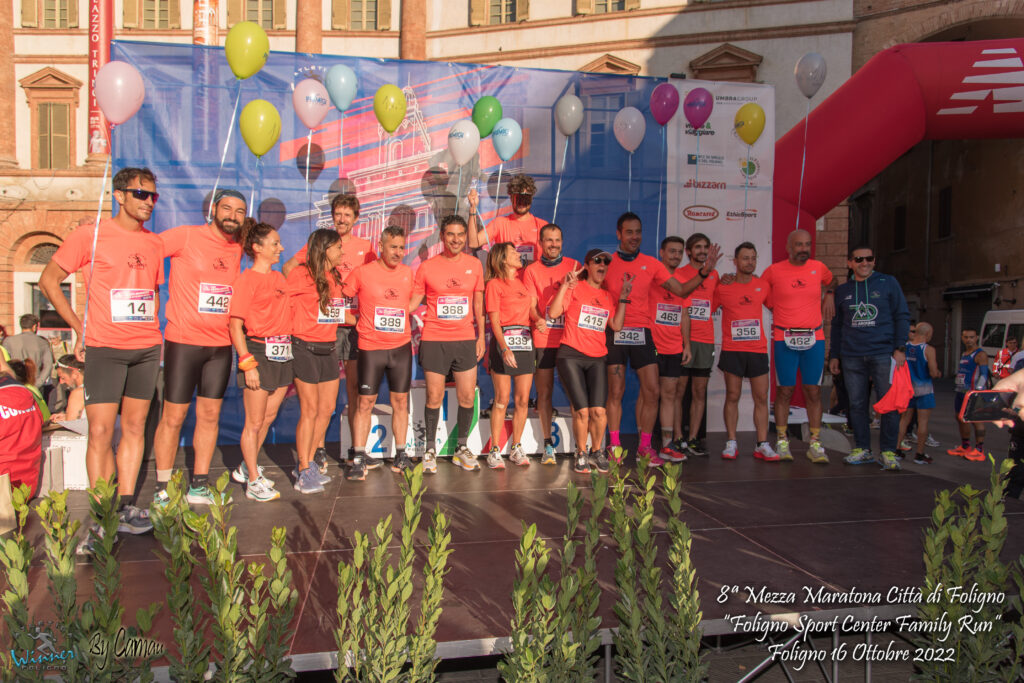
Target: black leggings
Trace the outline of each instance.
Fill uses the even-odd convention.
[[[196,390],[200,398],[222,399],[229,381],[232,365],[232,346],[212,347],[185,344],[166,340],[164,346],[164,400],[176,404],[189,404]]]
[[[573,410],[605,406],[608,392],[606,357],[590,357],[572,347],[562,344],[558,350],[556,365],[566,393],[570,400]]]
[[[382,377],[386,374],[390,393],[406,393],[410,391],[412,371],[412,362],[411,343],[407,343],[399,347],[385,350],[359,350],[357,362],[358,390],[359,395],[377,395]]]

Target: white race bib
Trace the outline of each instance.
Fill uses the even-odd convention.
[[[342,298],[331,298],[327,311],[323,311],[317,304],[319,314],[317,320],[318,324],[340,324],[345,321],[343,319],[344,301]]]
[[[548,306],[545,311],[545,320],[546,324],[549,329],[564,329],[564,314],[556,318],[550,318],[550,306]]]
[[[709,300],[697,299],[692,299],[689,308],[689,314],[692,320],[699,321],[711,321],[711,303]]]
[[[761,338],[761,321],[757,319],[749,319],[747,320],[735,320],[731,322],[731,332],[732,340],[737,342],[744,341],[759,341]]]
[[[154,290],[134,289],[112,289],[110,295],[111,321],[115,323],[126,323],[151,322],[155,321],[156,305],[155,294]]]
[[[280,362],[286,362],[293,359],[291,337],[287,335],[283,335],[265,338],[265,355],[269,361]]]
[[[582,305],[578,323],[578,328],[602,332],[605,330],[610,314],[607,309],[586,305]]]
[[[344,297],[342,301],[343,301],[343,310],[347,312],[351,312],[354,316],[358,311],[358,299],[357,295],[352,297]]]
[[[233,293],[233,289],[231,285],[226,285],[206,283],[200,283],[198,297],[198,310],[200,313],[215,314],[227,314],[229,311],[231,298]]]
[[[800,331],[794,330],[784,330],[784,341],[786,346],[791,349],[797,351],[802,351],[812,348],[816,342],[814,330],[804,330]]]
[[[533,350],[532,338],[529,327],[510,327],[502,329],[505,342],[508,348],[514,352],[529,351]]]
[[[682,305],[658,303],[655,318],[655,324],[678,327],[681,323]]]
[[[643,346],[646,341],[644,328],[638,327],[625,327],[614,333],[613,341],[615,345],[620,345]]]
[[[376,307],[374,311],[374,329],[380,332],[399,334],[405,332],[406,318],[406,312],[403,308],[380,307]]]
[[[522,244],[516,247],[516,250],[524,267],[535,260],[535,255],[534,246],[531,244]]]
[[[466,317],[469,313],[469,298],[465,296],[439,296],[436,303],[437,319],[442,320],[460,320]]]

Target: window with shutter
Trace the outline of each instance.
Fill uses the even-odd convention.
[[[470,0],[469,6],[470,12],[469,22],[471,26],[480,26],[485,24],[487,13],[487,5],[485,4],[487,0]]]
[[[594,0],[593,5],[594,9],[594,13],[607,13],[619,11],[624,11],[626,8],[626,0]]]
[[[492,25],[500,24],[513,23],[517,20],[516,13],[516,0],[489,0],[489,10],[488,23]]]
[[[286,4],[285,0],[270,0],[272,7],[272,28],[279,30],[283,30],[286,29]]]
[[[346,30],[349,28],[350,0],[331,0],[332,13],[331,26],[333,30]]]
[[[391,0],[377,0],[377,29],[384,31],[391,29]]]
[[[142,9],[141,28],[146,29],[164,29],[169,28],[169,5],[168,0],[142,0]],[[132,2],[138,0],[125,0],[125,2]]]
[[[69,0],[43,0],[43,13],[41,25],[43,28],[56,29],[61,29],[68,28],[68,8]]]
[[[123,11],[122,15],[124,28],[139,28],[139,5],[138,0],[126,0],[123,4]]]
[[[377,0],[350,0],[350,19],[349,28],[356,31],[363,30],[377,30]]]
[[[38,17],[38,5],[36,0],[21,0],[21,26],[24,28],[34,28],[39,26]]]
[[[62,103],[39,103],[38,108],[38,168],[45,169],[69,169],[71,152],[70,147],[70,105]]]
[[[244,0],[228,0],[227,4],[228,22],[228,26],[229,28],[239,22],[244,20]]]
[[[516,0],[515,15],[515,21],[521,22],[529,19],[529,0]]]

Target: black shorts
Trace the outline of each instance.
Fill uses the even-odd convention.
[[[624,365],[628,362],[631,367],[635,370],[648,366],[657,362],[657,354],[650,329],[642,328],[644,335],[643,344],[629,345],[614,344],[614,333],[610,328],[606,330],[607,360],[607,365]]]
[[[190,404],[194,393],[201,397],[219,400],[223,398],[230,376],[233,357],[231,346],[208,347],[181,343],[165,340],[164,347],[164,401],[177,404]]]
[[[504,362],[496,340],[492,337],[490,344],[488,355],[488,363],[491,374],[492,373],[514,376],[533,374],[535,370],[535,358],[534,351],[515,351],[513,352],[517,368],[507,367]]]
[[[106,347],[87,347],[84,376],[85,405],[111,403],[119,404],[123,397],[145,400],[153,399],[160,367],[160,344],[141,349],[117,349]]]
[[[338,380],[340,376],[337,353],[333,342],[308,342],[292,336],[292,348],[293,356],[292,369],[295,379],[310,384],[318,384]]]
[[[594,357],[588,356],[574,348],[563,344],[557,351],[557,363],[558,373],[573,409],[599,407],[604,408],[608,394],[607,375],[607,366],[605,357]]]
[[[770,370],[768,354],[764,353],[736,351],[724,351],[720,353],[718,368],[724,372],[744,378],[753,378],[768,374]]]
[[[419,363],[425,371],[447,376],[449,372],[462,372],[474,369],[477,365],[476,352],[476,340],[467,340],[463,341],[421,341],[418,352]]]
[[[411,343],[407,343],[396,348],[380,350],[360,350],[358,357],[358,394],[377,396],[382,378],[386,374],[390,393],[408,393],[411,385],[412,365]]]
[[[535,348],[535,364],[537,370],[545,369],[549,369],[553,370],[556,366],[558,351],[558,347],[549,347],[545,348]]]
[[[357,359],[358,349],[358,334],[355,326],[339,326],[337,330],[336,346],[335,347],[339,361],[353,361]]]
[[[675,354],[659,354],[657,358],[659,377],[664,378],[671,378],[673,379],[681,377],[682,365],[682,352]]]
[[[271,361],[267,359],[265,340],[261,338],[255,338],[246,336],[247,349],[259,363],[257,368],[260,384],[260,389],[271,393],[282,387],[290,385],[293,380],[293,361]],[[238,371],[236,377],[237,386],[243,389],[247,388],[245,381],[245,372]]]

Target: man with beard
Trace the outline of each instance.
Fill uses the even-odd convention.
[[[246,202],[242,193],[224,188],[215,196],[211,223],[200,226],[178,226],[160,234],[165,256],[170,258],[170,276],[164,344],[164,406],[154,440],[158,490],[154,500],[159,505],[167,502],[166,484],[172,475],[181,429],[194,393],[196,397],[196,418],[192,441],[195,459],[187,501],[192,504],[211,504],[213,500],[208,484],[208,474],[217,439],[220,412],[232,365],[232,351],[228,327],[233,282],[239,273],[242,249],[237,240],[238,232],[246,216]]]
[[[519,273],[524,274],[526,266],[538,259],[541,253],[539,231],[548,223],[530,214],[532,199],[536,192],[536,186],[532,177],[522,174],[517,174],[508,181],[508,190],[513,210],[511,214],[500,216],[489,223],[486,228],[478,228],[476,215],[479,199],[475,188],[468,193],[470,212],[468,232],[469,247],[473,249],[479,248],[486,242],[493,244],[511,242],[519,254],[523,267]]]
[[[825,346],[822,322],[823,316],[831,319],[834,315],[833,275],[822,262],[810,258],[811,236],[806,230],[794,230],[787,238],[788,259],[770,265],[760,277],[770,286],[773,312],[773,348],[778,386],[774,407],[777,436],[776,450],[781,461],[792,461],[787,434],[790,402],[795,389],[797,371],[801,375],[811,439],[807,457],[814,463],[824,464],[829,461],[819,439],[822,417],[820,385],[824,367]]]

